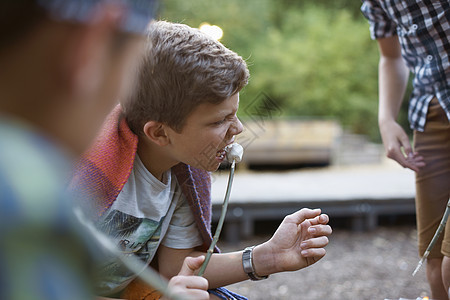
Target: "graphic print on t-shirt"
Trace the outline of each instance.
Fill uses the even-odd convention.
[[[130,255],[135,255],[147,265],[149,263],[156,251],[160,240],[161,232],[161,224],[163,223],[164,217],[158,222],[147,218],[139,218],[129,215],[117,210],[111,210],[106,217],[97,223],[97,227],[104,233],[112,239],[125,256]],[[124,268],[124,266],[116,259],[112,256],[111,259],[103,263],[101,269],[99,276],[104,280],[100,280],[105,284],[110,285],[120,285],[136,274]]]
[[[120,250],[125,254],[129,254],[133,253],[145,261],[148,259],[148,255],[156,250],[160,238],[161,230],[161,226],[164,216],[159,222],[145,218],[138,218],[127,214],[117,210],[112,210],[98,225],[99,229],[115,241]]]

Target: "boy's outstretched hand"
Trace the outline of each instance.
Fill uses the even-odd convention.
[[[169,286],[170,290],[175,295],[179,295],[186,299],[205,300],[209,300],[210,298],[208,291],[207,293],[208,285],[208,281],[203,277],[198,276],[194,275],[195,271],[200,268],[205,258],[203,255],[198,257],[186,257],[184,261],[180,271],[177,276],[172,277],[169,282]],[[164,297],[160,300],[168,300],[169,298]]]
[[[331,226],[327,225],[329,218],[326,214],[322,214],[320,209],[313,210],[304,208],[290,215],[286,216],[271,239],[268,241],[254,248],[255,265],[255,269],[258,275],[262,276],[277,272],[298,270],[313,264],[322,258],[326,253],[324,248],[328,243],[328,237],[332,232]]]

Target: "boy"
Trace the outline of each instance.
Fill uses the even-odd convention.
[[[85,150],[119,95],[126,92],[131,70],[138,60],[144,40],[143,35],[152,17],[154,0],[143,4],[133,0],[117,2],[97,0],[67,0],[61,1],[17,0],[0,2],[0,216],[0,299],[18,300],[27,299],[90,299],[92,296],[86,283],[87,275],[81,266],[85,261],[85,248],[72,222],[65,189],[73,159]]]
[[[243,129],[236,115],[239,102],[239,92],[247,83],[249,74],[245,63],[241,57],[199,31],[184,25],[160,21],[153,24],[149,34],[151,47],[147,52],[140,71],[137,89],[134,94],[110,115],[96,144],[83,158],[74,179],[74,185],[84,203],[92,213],[97,225],[103,232],[112,237],[125,254],[133,253],[146,262],[155,265],[163,276],[171,278],[178,273],[186,256],[197,257],[203,255],[211,242],[210,221],[210,172],[216,170],[225,157],[225,149]],[[274,236],[266,243],[237,252],[213,255],[204,274],[209,283],[210,293],[222,299],[236,299],[241,297],[219,287],[250,278],[256,280],[267,278],[269,274],[300,269],[312,264],[324,256],[331,228],[327,224],[328,216],[320,214],[320,210],[304,209],[286,217]],[[120,269],[115,260],[104,262],[100,290],[105,295],[119,296],[125,288],[136,276]],[[142,299],[129,287],[122,296],[128,299]]]
[[[362,11],[369,21],[372,38],[377,40],[380,51],[379,76],[379,128],[388,157],[396,161],[401,165],[416,172],[416,205],[419,252],[422,257],[443,216],[450,194],[450,67],[449,60],[450,54],[450,26],[449,22],[450,8],[450,1],[380,1],[368,0],[363,2]],[[427,259],[427,275],[433,299],[448,299],[450,284],[450,222],[447,222],[445,232],[436,244]],[[414,132],[414,152],[405,131],[399,126],[396,120],[406,88],[410,71],[414,73],[413,90],[409,104],[409,119],[411,128]]]

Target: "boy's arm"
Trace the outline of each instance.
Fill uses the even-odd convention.
[[[272,238],[268,241],[255,247],[253,251],[253,263],[256,274],[263,276],[279,272],[297,270],[308,266],[314,263],[323,257],[326,253],[324,248],[328,243],[327,235],[331,234],[331,227],[327,225],[328,221],[328,216],[320,214],[320,210],[303,209],[285,218]],[[242,262],[242,251],[218,254],[213,254],[206,270],[205,275],[210,284],[210,288],[215,288],[246,280],[248,277],[243,269]],[[170,278],[176,274],[181,267],[181,263],[186,256],[191,256],[204,255],[204,253],[194,252],[190,249],[181,250],[160,246],[158,253],[159,271],[166,277]]]
[[[213,254],[204,275],[208,280],[210,284],[210,288],[215,288],[246,280],[248,277],[243,270],[242,263],[242,251],[236,251],[236,252]],[[205,255],[205,253],[197,251],[193,249],[176,249],[160,246],[158,252],[159,271],[165,278],[170,278],[177,273],[181,265],[181,263],[186,256],[194,256]]]
[[[379,112],[378,119],[380,132],[386,152],[386,156],[396,161],[402,166],[416,171],[424,165],[423,158],[413,151],[407,135],[396,120],[402,103],[408,80],[409,72],[401,55],[401,48],[397,35],[390,37],[377,39],[380,51],[379,72]],[[402,152],[402,147],[406,156]]]

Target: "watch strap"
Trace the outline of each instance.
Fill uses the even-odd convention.
[[[267,276],[260,276],[256,274],[253,265],[253,250],[255,246],[251,246],[244,249],[242,257],[242,262],[244,271],[249,277],[252,281],[257,281],[261,280],[266,279],[269,277]]]

